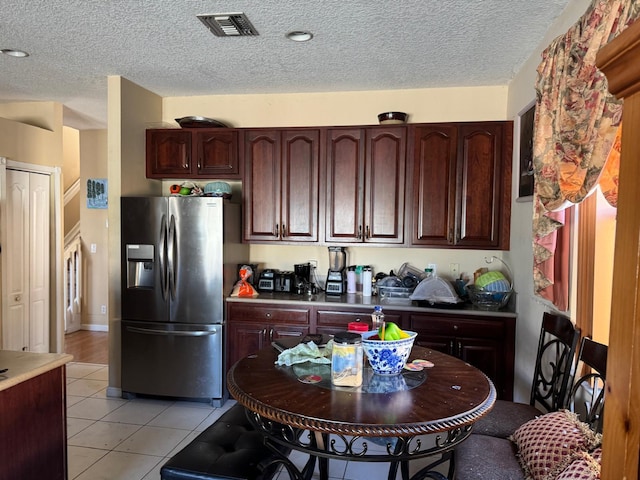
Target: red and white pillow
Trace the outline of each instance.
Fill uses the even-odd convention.
[[[520,463],[528,480],[553,480],[557,478],[563,480],[574,479],[587,480],[599,478],[599,463],[589,453],[601,444],[601,435],[592,431],[587,424],[580,422],[576,414],[565,410],[544,414],[522,425],[510,438],[517,446]],[[594,465],[598,465],[597,476],[593,476],[595,470]]]

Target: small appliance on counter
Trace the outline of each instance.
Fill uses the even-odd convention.
[[[295,276],[293,271],[282,271],[275,274],[275,286],[274,290],[277,292],[285,292],[287,293],[295,291]]]
[[[273,269],[265,269],[260,273],[258,281],[258,291],[271,292],[275,291],[276,285],[276,276],[280,271]]]
[[[328,247],[329,253],[329,267],[326,284],[325,291],[327,295],[341,295],[346,292],[346,251],[345,247],[332,246]]]
[[[316,285],[311,281],[311,264],[309,262],[302,264],[294,264],[295,282],[295,292],[300,295],[312,295],[317,293]]]

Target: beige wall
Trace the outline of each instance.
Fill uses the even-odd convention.
[[[80,133],[79,149],[80,155],[80,212],[82,248],[84,262],[82,308],[82,317],[81,321],[83,329],[106,331],[108,327],[108,312],[102,313],[102,306],[107,307],[109,303],[108,292],[109,283],[105,274],[108,268],[108,209],[87,209],[87,180],[94,178],[107,178],[107,130],[85,130]],[[90,252],[92,243],[96,246],[95,253]]]
[[[0,117],[22,123],[42,128],[54,132],[59,132],[63,122],[63,106],[55,102],[13,102],[9,103],[0,103]]]
[[[55,180],[57,174],[56,169],[62,169],[63,161],[63,136],[62,132],[63,110],[62,105],[54,102],[27,102],[19,103],[0,104],[0,155],[13,161],[43,167],[52,172],[52,192],[59,188]],[[63,199],[61,193],[58,199],[51,202],[51,239],[50,266],[52,273],[50,285],[50,306],[51,316],[50,347],[53,352],[62,352],[64,337],[63,312],[63,261]]]
[[[507,117],[515,121],[514,143],[512,196],[511,231],[511,250],[505,253],[504,259],[513,267],[515,279],[515,288],[518,293],[517,300],[518,318],[516,332],[516,354],[514,400],[528,402],[533,374],[534,363],[543,312],[553,308],[533,294],[532,262],[532,201],[517,202],[518,189],[516,179],[519,172],[517,117],[520,112],[535,99],[535,91],[536,69],[541,59],[540,54],[555,37],[566,32],[585,11],[590,3],[588,0],[577,0],[568,4],[565,11],[550,27],[546,36],[541,41],[537,49],[525,63],[509,86]]]
[[[108,127],[107,146],[108,200],[108,240],[109,352],[109,382],[110,394],[117,395],[120,384],[120,310],[120,197],[126,195],[161,195],[161,182],[146,179],[145,170],[145,132],[146,128],[161,121],[162,105],[161,97],[119,76],[110,76],[108,80]]]
[[[332,92],[299,94],[221,95],[182,97],[168,97],[163,99],[163,121],[169,123],[182,116],[197,115],[218,119],[234,127],[369,125],[378,123],[377,114],[387,111],[407,111],[410,123],[448,121],[501,120],[506,119],[507,86],[484,87],[389,90],[353,92]]]

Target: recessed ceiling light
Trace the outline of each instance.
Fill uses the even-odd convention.
[[[5,54],[13,57],[20,58],[28,57],[29,55],[28,53],[20,50],[10,49],[2,49],[1,52]]]
[[[286,34],[287,38],[293,41],[299,42],[303,42],[311,40],[313,38],[313,34],[311,32],[305,31],[293,31]]]

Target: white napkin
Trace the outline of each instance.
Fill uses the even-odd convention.
[[[283,365],[290,366],[294,364],[308,362],[327,364],[331,363],[332,341],[331,339],[324,348],[320,348],[315,343],[311,341],[307,343],[301,343],[294,347],[283,351],[279,354],[275,363],[278,365]]]

